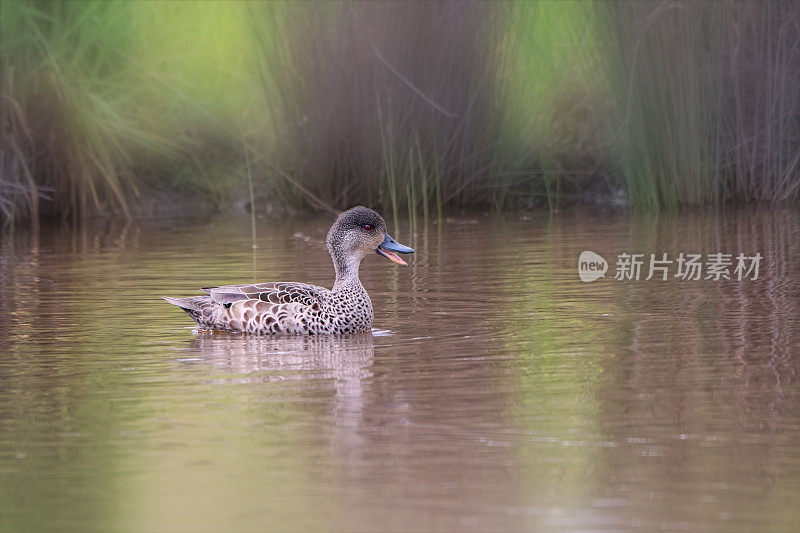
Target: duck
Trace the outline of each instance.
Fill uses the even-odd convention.
[[[363,206],[356,206],[340,214],[327,232],[326,243],[335,271],[335,280],[332,289],[302,282],[272,282],[201,288],[207,295],[183,298],[163,297],[163,299],[185,311],[196,323],[200,330],[259,335],[287,334],[298,335],[342,334],[370,332],[375,313],[369,295],[359,279],[359,270],[362,260],[369,255],[378,254],[399,265],[408,266],[398,254],[412,254],[414,249],[399,243],[389,235],[384,219],[375,211]]]

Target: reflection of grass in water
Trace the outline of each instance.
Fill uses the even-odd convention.
[[[543,242],[517,248],[513,256],[498,258],[498,263],[515,282],[502,292],[504,303],[497,307],[498,314],[491,319],[503,324],[505,351],[514,355],[509,369],[516,377],[514,384],[516,389],[509,413],[523,434],[518,438],[525,443],[520,452],[526,455],[525,488],[537,504],[547,506],[555,502],[576,501],[588,490],[586,484],[602,443],[599,435],[597,390],[602,381],[604,361],[613,355],[622,336],[602,314],[616,312],[616,306],[607,291],[595,285],[595,297],[587,297],[583,283],[564,282],[560,265],[576,263],[573,228],[564,230],[558,220],[542,218],[530,224],[548,226],[547,230],[535,230],[534,235],[542,234]]]
[[[506,348],[518,358],[510,367],[517,377],[518,393],[509,409],[528,439],[529,486],[535,500],[560,506],[587,498],[624,498],[648,528],[682,509],[689,524],[738,511],[752,523],[769,524],[768,529],[781,529],[798,521],[798,510],[785,504],[794,493],[789,485],[798,465],[787,465],[793,420],[796,416],[798,363],[791,355],[797,339],[798,279],[793,273],[800,261],[786,236],[797,234],[799,220],[789,211],[756,212],[742,210],[714,215],[672,214],[593,224],[589,218],[580,225],[568,225],[569,217],[555,218],[544,242],[521,254],[519,262],[536,264],[535,274],[524,277],[503,295],[514,302],[493,319],[505,324]],[[626,283],[608,280],[587,284],[563,278],[561,267],[548,271],[548,265],[575,265],[579,242],[590,242],[597,252],[678,251],[749,253],[759,250],[766,258],[759,281],[721,283],[644,281]],[[749,494],[745,502],[717,484],[740,484]],[[653,488],[678,497],[654,501],[649,495]],[[715,498],[695,508],[698,492]],[[515,273],[516,258],[503,267]]]
[[[302,531],[325,529],[319,521],[339,520],[334,496],[321,489],[319,475],[297,451],[318,428],[312,424],[319,412],[305,409],[285,397],[298,394],[299,384],[252,384],[246,387],[209,383],[209,362],[177,363],[178,358],[197,356],[190,350],[186,316],[158,301],[164,290],[158,280],[184,280],[184,290],[204,285],[211,274],[245,280],[249,274],[246,261],[219,261],[198,251],[187,254],[162,254],[141,243],[158,233],[172,232],[174,243],[196,241],[198,233],[211,242],[248,244],[247,234],[237,228],[161,228],[161,232],[121,223],[106,227],[93,226],[76,232],[63,225],[55,233],[31,234],[29,243],[1,240],[3,255],[25,250],[8,257],[2,305],[16,326],[9,356],[4,356],[3,391],[16,391],[12,399],[5,393],[0,410],[13,406],[9,417],[0,416],[0,471],[0,531],[94,530],[115,531],[123,523],[136,530],[225,530],[244,516],[260,516]],[[302,517],[312,493],[324,492],[321,513]],[[280,458],[281,468],[275,468],[263,450],[291,450]],[[270,255],[265,253],[261,265],[271,265]],[[246,260],[247,252],[235,252],[234,257]],[[264,487],[275,490],[265,497]]]
[[[606,449],[599,466],[633,488],[638,484],[660,483],[666,489],[680,494],[689,483],[701,486],[712,499],[701,514],[688,508],[687,519],[738,513],[767,530],[780,530],[799,519],[796,507],[783,505],[793,493],[786,482],[797,477],[786,470],[786,454],[779,451],[790,438],[783,433],[797,414],[796,389],[799,363],[790,356],[799,333],[792,319],[800,310],[796,295],[800,281],[790,271],[797,268],[800,256],[793,251],[786,237],[800,232],[800,221],[789,210],[752,212],[738,209],[713,215],[669,214],[652,219],[636,218],[618,246],[625,250],[665,250],[673,257],[679,251],[746,253],[761,252],[765,257],[758,281],[705,282],[655,281],[617,284],[617,304],[626,311],[629,327],[621,341],[625,343],[625,358],[605,367],[598,389],[599,419],[609,439],[623,444],[632,439],[649,438],[649,443]],[[745,501],[730,497],[708,480],[745,484],[749,495]],[[674,515],[676,502],[648,502],[657,517]],[[663,462],[649,460],[642,454],[650,448],[665,458]],[[639,505],[646,497],[631,489],[632,506]],[[741,442],[742,435],[751,435],[765,447]],[[624,413],[628,424],[619,424],[620,413]],[[766,509],[783,507],[774,514]]]

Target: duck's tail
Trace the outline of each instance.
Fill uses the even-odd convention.
[[[199,296],[195,297],[181,298],[165,297],[162,298],[168,302],[182,309],[199,325],[205,327],[212,327],[212,317],[214,309],[217,305],[210,296]]]
[[[203,305],[202,307],[203,300],[208,300],[210,297],[204,297],[174,298],[172,297],[163,297],[167,302],[180,308],[187,312],[192,311],[202,311]]]

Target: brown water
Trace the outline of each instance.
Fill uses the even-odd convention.
[[[193,335],[187,316],[157,298],[195,294],[197,287],[234,282],[300,280],[331,286],[332,270],[322,243],[330,219],[259,223],[258,248],[252,249],[247,222],[94,224],[90,229],[57,228],[0,237],[0,521],[1,531],[482,531],[799,531],[800,515],[800,215],[794,211],[644,217],[583,213],[498,219],[479,215],[429,225],[401,222],[394,234],[418,250],[405,270],[377,256],[366,258],[361,275],[377,309],[374,335],[327,338],[267,338]],[[720,252],[764,255],[756,281],[614,281],[614,264],[619,253]],[[583,249],[600,253],[611,263],[606,279],[584,284],[577,276],[577,258]]]

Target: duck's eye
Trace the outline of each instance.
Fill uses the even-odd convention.
[[[368,231],[372,229],[372,225],[368,224],[363,225],[364,229]]]

